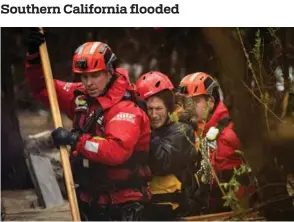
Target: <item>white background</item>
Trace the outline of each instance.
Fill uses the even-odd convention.
[[[97,6],[116,6],[116,4],[127,6],[128,12],[130,4],[139,4],[143,6],[157,6],[160,4],[167,6],[173,6],[178,3],[180,14],[161,15],[155,14],[146,14],[142,15],[134,14],[123,14],[119,15],[109,14],[59,14],[29,14],[25,15],[17,14],[0,14],[0,27],[26,27],[30,26],[39,27],[120,27],[208,27],[223,26],[230,27],[291,27],[294,25],[293,4],[293,0],[281,0],[277,1],[271,0],[211,0],[183,0],[179,1],[169,0],[131,0],[98,0],[94,1],[86,0],[45,0],[47,1],[35,0],[24,1],[22,0],[2,0],[0,4],[8,4],[11,6],[24,6],[28,4],[34,4],[40,6],[60,6],[63,13],[63,6],[67,4],[72,4],[76,5],[83,4],[93,4]]]

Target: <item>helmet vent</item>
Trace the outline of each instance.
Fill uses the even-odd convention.
[[[98,60],[97,59],[94,65],[94,68],[96,68],[98,64]]]
[[[143,76],[143,80],[147,79],[146,78],[146,76]]]
[[[82,58],[83,59],[79,59],[78,62],[77,60],[75,66],[80,69],[82,70],[86,70],[88,68],[87,61],[86,59]]]
[[[158,88],[161,82],[159,80],[157,83],[156,81],[155,87]]]
[[[194,90],[194,93],[196,93],[198,89],[198,86],[196,86]]]

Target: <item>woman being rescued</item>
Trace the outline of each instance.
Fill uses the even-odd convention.
[[[149,216],[147,220],[173,220],[177,218],[198,213],[197,205],[192,196],[197,188],[195,179],[193,172],[194,163],[198,161],[199,157],[196,152],[194,143],[195,139],[194,134],[194,130],[189,124],[179,121],[174,121],[171,117],[175,107],[175,103],[174,86],[165,74],[158,72],[148,72],[140,77],[136,83],[136,89],[138,97],[146,101],[147,107],[147,111],[150,121],[151,127],[150,158],[149,162],[153,176],[150,185],[152,196],[151,204],[146,205],[145,213]]]

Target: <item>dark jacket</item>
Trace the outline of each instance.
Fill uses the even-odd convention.
[[[150,151],[150,165],[153,175],[159,176],[163,176],[169,174],[173,174],[178,173],[186,169],[188,163],[194,159],[195,159],[196,153],[194,144],[195,140],[194,130],[191,126],[185,123],[179,122],[170,122],[163,126],[158,129],[154,129],[151,134]]]

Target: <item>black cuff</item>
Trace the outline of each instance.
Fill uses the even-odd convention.
[[[73,130],[71,136],[70,140],[70,144],[72,147],[75,146],[79,139],[82,133],[81,131],[77,130]]]

